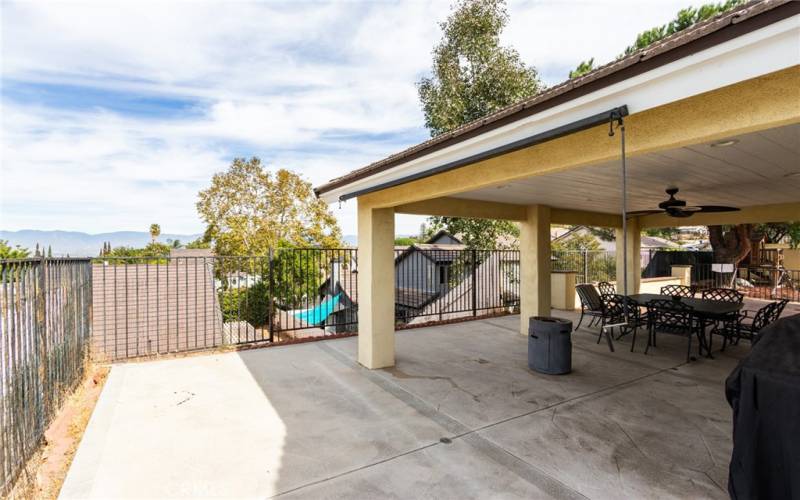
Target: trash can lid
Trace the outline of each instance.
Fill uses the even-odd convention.
[[[567,319],[563,318],[556,317],[542,316],[535,316],[530,318],[531,321],[535,320],[536,321],[556,323],[571,323],[571,321]]]

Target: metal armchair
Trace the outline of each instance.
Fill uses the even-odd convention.
[[[588,325],[590,327],[597,321],[602,319],[602,303],[601,298],[594,286],[590,284],[578,284],[576,287],[576,291],[580,299],[581,305],[581,315],[575,330],[579,328],[585,315],[586,316],[592,317]]]
[[[644,353],[647,354],[650,347],[656,345],[656,332],[687,336],[687,362],[691,360],[692,336],[698,336],[698,353],[702,355],[702,350],[705,346],[705,340],[697,324],[694,309],[690,306],[678,300],[664,299],[658,299],[647,302],[648,316],[648,342]]]
[[[660,288],[661,295],[684,297],[690,298],[694,297],[696,291],[693,286],[677,285],[667,285]]]

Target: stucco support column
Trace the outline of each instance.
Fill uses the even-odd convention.
[[[627,221],[627,255],[628,259],[627,266],[628,273],[627,290],[628,294],[638,293],[640,288],[641,276],[641,234],[638,219],[633,218]],[[623,233],[621,228],[615,228],[616,244],[616,278],[617,284],[616,288],[618,293],[623,293]]]
[[[551,274],[550,251],[550,207],[542,205],[532,205],[527,207],[525,220],[521,222],[520,243],[520,333],[527,336],[529,317],[534,316],[551,315]]]
[[[393,366],[395,362],[394,320],[395,314],[394,306],[395,280],[393,247],[394,243],[394,208],[373,209],[358,204],[358,317],[359,323],[358,346],[358,362],[367,368],[374,369]]]

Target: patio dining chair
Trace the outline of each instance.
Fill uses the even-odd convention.
[[[616,327],[612,325],[618,325],[624,323],[625,311],[620,295],[613,294],[603,294],[601,297],[601,326],[598,337],[597,343],[599,344],[605,333],[609,348],[613,353],[614,349],[612,338]]]
[[[695,287],[691,286],[680,285],[676,285],[672,284],[661,287],[660,294],[662,295],[684,297],[689,298],[693,298],[695,294]]]
[[[702,299],[742,304],[744,299],[744,295],[736,290],[728,288],[714,288],[710,289],[702,290]]]
[[[761,331],[768,326],[778,320],[789,299],[782,299],[767,304],[756,311],[751,318],[750,311],[745,311],[738,315],[735,321],[726,321],[716,328],[712,330],[712,334],[722,335],[723,339],[723,343],[722,350],[724,350],[729,342],[734,345],[738,345],[739,341],[743,338],[749,340],[753,346],[761,337]]]
[[[602,318],[602,303],[601,298],[594,286],[591,284],[577,284],[576,288],[581,304],[581,314],[577,325],[575,328],[575,332],[579,328],[585,315],[591,317],[588,327],[591,327],[594,323]]]
[[[613,294],[617,293],[616,289],[614,285],[606,281],[598,282],[597,288],[599,289],[600,295]]]
[[[635,347],[636,337],[639,328],[647,326],[647,313],[643,313],[638,303],[629,297],[617,294],[605,294],[601,296],[603,305],[603,309],[602,326],[611,325],[619,325],[619,333],[615,340],[619,340],[625,335],[632,333],[631,348],[632,353]],[[602,327],[598,342],[599,343],[602,337]],[[610,333],[613,333],[613,329],[618,327],[612,327]]]
[[[647,354],[651,346],[656,346],[656,333],[659,332],[680,335],[687,337],[687,362],[691,360],[692,336],[698,336],[698,352],[700,356],[705,345],[705,339],[696,323],[696,318],[692,307],[678,300],[666,299],[655,299],[647,302],[648,318],[648,342],[644,353]]]
[[[702,299],[731,303],[741,304],[744,299],[744,295],[736,290],[728,288],[710,288],[702,291]],[[739,313],[733,313],[730,317],[719,320],[708,320],[704,323],[704,327],[713,326],[714,329],[719,329],[722,324],[725,323],[735,322],[738,317]]]

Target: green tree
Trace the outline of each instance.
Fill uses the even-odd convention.
[[[590,58],[590,59],[580,62],[576,68],[569,73],[569,78],[576,78],[583,75],[588,73],[595,69],[594,62],[594,58]]]
[[[553,241],[551,244],[551,249],[553,252],[568,251],[596,251],[601,249],[601,246],[594,235],[590,234],[576,234],[561,240]]]
[[[155,243],[158,237],[161,233],[161,229],[159,224],[150,224],[149,232],[151,236],[151,243]]]
[[[510,248],[517,246],[517,240],[519,236],[519,227],[511,221],[433,216],[428,219],[429,223],[426,228],[429,236],[434,234],[443,228],[452,234],[458,236],[467,247],[477,249]]]
[[[208,240],[207,242],[204,237],[200,237],[186,244],[184,248],[191,249],[206,249],[211,248],[211,244]]]
[[[659,237],[671,240],[680,233],[679,228],[673,227],[661,227],[659,228],[649,228],[644,230],[644,233],[648,236],[655,237]]]
[[[397,246],[409,246],[419,242],[418,241],[417,238],[411,237],[396,237],[394,243]]]
[[[10,246],[7,240],[0,240],[0,259],[22,259],[30,257],[30,250],[24,248],[19,245],[15,245],[14,247]]]
[[[542,87],[535,69],[524,64],[515,50],[500,45],[500,34],[509,20],[504,0],[458,0],[447,20],[440,24],[444,37],[433,49],[433,76],[421,78],[417,85],[427,127],[433,136],[446,132],[534,94]]]
[[[426,125],[432,136],[442,134],[535,94],[543,87],[534,68],[525,65],[516,50],[500,45],[500,34],[509,20],[504,0],[458,0],[446,21],[440,24],[443,34],[442,40],[433,48],[432,75],[421,79],[417,85]],[[443,228],[462,236],[465,244],[473,248],[491,248],[504,239],[513,241],[518,235],[518,228],[511,222],[480,219],[462,219],[447,217],[433,217],[428,222],[437,230]]]
[[[644,48],[666,37],[688,28],[697,23],[728,11],[743,4],[746,0],[726,0],[719,3],[706,3],[697,8],[691,7],[681,9],[671,21],[664,25],[654,27],[638,34],[635,39],[634,43],[627,47],[618,59]],[[594,58],[581,62],[570,74],[571,79],[587,73],[594,69]]]
[[[788,229],[787,233],[787,237],[789,240],[789,244],[792,249],[796,249],[800,247],[800,222],[793,222]]]
[[[274,173],[267,171],[256,156],[248,160],[241,158],[234,159],[228,170],[214,175],[210,187],[200,192],[197,210],[207,226],[204,238],[208,241],[213,241],[217,255],[265,255],[270,248],[276,248],[280,242],[293,246],[310,246],[337,247],[342,245],[340,229],[327,204],[315,196],[310,183],[291,171],[281,169]]]

